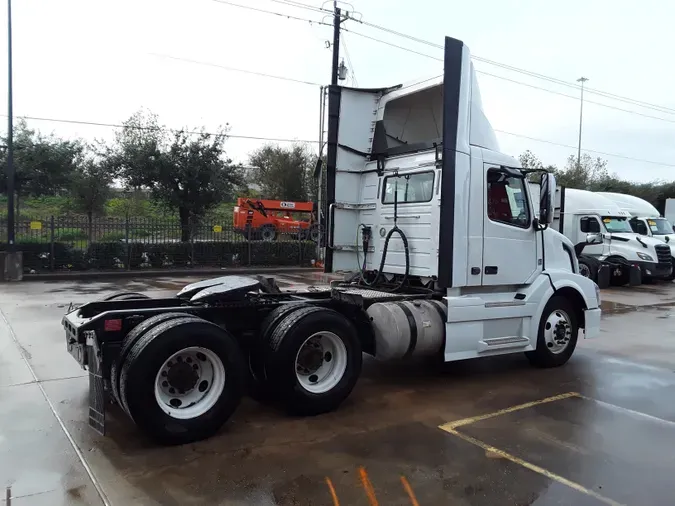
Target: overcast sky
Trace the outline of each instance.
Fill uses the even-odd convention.
[[[156,112],[165,125],[215,128],[228,122],[234,135],[316,140],[318,136],[319,87],[315,85],[282,81],[166,58],[170,56],[324,84],[330,81],[330,27],[247,10],[209,0],[13,0],[15,114],[118,124],[142,106]],[[579,76],[589,77],[587,87],[674,109],[663,112],[589,93],[584,106],[583,148],[666,164],[660,165],[608,156],[609,169],[630,180],[675,179],[675,66],[669,63],[675,43],[675,4],[653,0],[569,0],[565,2],[476,0],[463,2],[434,0],[351,0],[361,19],[440,44],[446,34],[463,40],[476,56],[574,83]],[[485,110],[496,130],[576,147],[580,101],[481,73],[479,77]],[[350,21],[344,37],[358,86],[385,86],[441,74],[442,62],[359,37],[354,31],[442,59],[442,51]],[[515,156],[529,148],[546,163],[561,165],[575,150],[498,132],[502,151]],[[478,70],[555,92],[577,96],[579,90],[478,61]],[[30,126],[66,137],[112,138],[112,128],[32,121]],[[321,21],[322,14],[266,0],[231,0],[253,7]],[[245,163],[247,153],[261,144],[260,140],[228,139],[228,155]],[[0,65],[6,69],[6,40],[0,42]],[[591,102],[658,117],[666,121],[623,112]],[[2,113],[6,114],[6,79],[2,80]],[[319,7],[322,0],[298,0]],[[7,13],[3,9],[0,22],[5,30]]]

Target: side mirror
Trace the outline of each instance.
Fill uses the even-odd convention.
[[[603,238],[601,233],[591,233],[586,235],[586,244],[600,244],[603,242]]]
[[[556,186],[555,175],[546,172],[541,175],[540,186],[539,217],[539,222],[543,224],[549,225],[553,222],[554,216],[554,210]]]

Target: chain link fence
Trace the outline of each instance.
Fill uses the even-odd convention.
[[[15,224],[16,247],[23,252],[25,272],[32,273],[65,270],[98,270],[180,268],[193,267],[245,267],[249,266],[286,267],[312,267],[318,258],[318,243],[305,238],[305,234],[292,233],[276,234],[274,238],[257,236],[248,238],[244,233],[237,233],[230,224],[212,223],[203,221],[192,223],[183,227],[176,221],[136,218],[97,218],[90,221],[86,218],[50,216],[42,219],[21,217]],[[0,251],[7,249],[7,218],[0,216]]]

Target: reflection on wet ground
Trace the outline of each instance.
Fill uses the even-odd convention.
[[[156,279],[111,282],[2,285],[0,308],[7,321],[0,321],[0,485],[8,487],[12,505],[60,504],[239,505],[510,505],[672,504],[675,483],[670,476],[675,465],[670,449],[675,442],[675,328],[671,328],[671,301],[675,303],[675,287],[658,285],[630,293],[625,289],[603,293],[607,310],[600,338],[581,342],[575,357],[562,369],[544,370],[532,369],[522,355],[442,365],[426,362],[406,365],[365,360],[363,376],[353,394],[337,412],[309,419],[293,418],[247,398],[219,435],[207,441],[175,448],[158,448],[142,438],[125,415],[111,408],[109,435],[100,438],[87,427],[87,377],[65,351],[59,320],[65,303],[79,302],[123,289],[168,296],[192,280]],[[282,276],[283,286],[302,286],[302,277]]]

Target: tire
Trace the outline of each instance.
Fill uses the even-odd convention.
[[[578,260],[580,272],[579,273],[585,277],[597,282],[600,263],[596,260],[592,258],[588,257],[582,257]]]
[[[671,263],[673,267],[673,271],[671,273],[665,280],[670,282],[671,281],[675,280],[675,258],[671,257]]]
[[[316,223],[311,225],[308,231],[308,236],[309,240],[313,242],[318,243],[320,239],[321,231],[319,224]]]
[[[291,312],[281,319],[267,341],[266,360],[265,367],[268,385],[275,398],[289,413],[305,416],[317,415],[335,410],[348,396],[354,388],[360,374],[362,365],[362,347],[355,328],[347,318],[333,310],[320,307],[304,307]],[[308,360],[297,360],[301,350],[307,354],[313,353],[320,366],[312,371],[304,367],[302,372],[296,371],[300,364],[307,365]],[[304,346],[311,339],[320,343],[319,347]]]
[[[292,312],[305,307],[312,307],[302,303],[283,304],[271,311],[265,318],[260,327],[260,331],[253,345],[249,351],[248,358],[249,371],[248,392],[250,397],[260,402],[264,402],[268,401],[272,392],[268,384],[265,367],[265,364],[269,354],[265,345],[270,339],[272,333],[283,319]]]
[[[576,309],[568,298],[555,294],[547,303],[542,314],[538,329],[538,333],[536,350],[527,352],[526,355],[530,362],[537,367],[548,368],[562,366],[567,362],[574,352],[577,342],[579,329]],[[558,345],[552,339],[557,336],[553,331],[555,324],[547,330],[547,326],[553,321],[561,322],[560,315],[564,321],[565,334],[562,338],[565,342],[564,347],[557,351],[553,351]]]
[[[161,323],[179,318],[198,318],[187,313],[174,312],[156,315],[148,318],[137,325],[126,335],[123,341],[118,355],[111,365],[110,377],[111,391],[114,399],[124,410],[124,405],[120,397],[119,386],[119,375],[121,367],[133,345],[150,330]]]
[[[118,292],[101,299],[102,301],[123,300],[132,300],[145,299],[149,299],[150,297],[144,294],[133,292]]]
[[[163,444],[185,444],[205,439],[215,434],[230,417],[240,402],[244,390],[245,372],[245,362],[236,340],[225,329],[204,320],[189,317],[169,320],[155,326],[147,332],[131,347],[120,371],[120,395],[127,413],[147,436]],[[161,401],[167,396],[165,387],[180,390],[180,385],[186,385],[185,392],[171,391],[169,397],[174,397],[168,404]],[[192,365],[178,372],[172,381],[170,375],[162,374],[180,364],[182,366]],[[173,404],[183,393],[187,406],[180,406]],[[210,384],[204,378],[210,369]],[[177,353],[188,358],[176,358]]]
[[[269,225],[264,225],[258,230],[258,234],[260,238],[260,240],[270,242],[276,240],[277,232],[274,226],[267,224]]]

